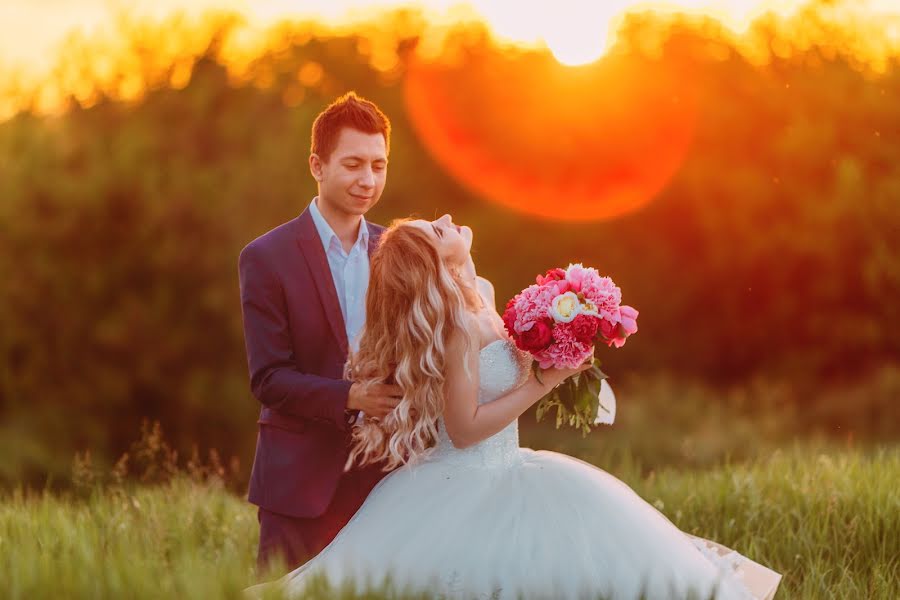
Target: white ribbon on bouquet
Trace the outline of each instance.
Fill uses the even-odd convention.
[[[606,379],[602,379],[600,390],[598,397],[600,404],[598,411],[598,415],[594,422],[595,425],[602,424],[613,425],[616,415],[616,399],[614,394]]]

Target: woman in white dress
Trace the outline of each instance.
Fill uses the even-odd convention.
[[[623,483],[595,466],[562,454],[518,447],[517,418],[553,387],[579,370],[546,369],[541,384],[531,375],[529,354],[519,351],[508,338],[494,306],[492,285],[476,275],[470,254],[472,232],[445,215],[436,221],[397,221],[384,234],[371,262],[366,324],[358,351],[347,362],[350,379],[378,383],[394,380],[404,391],[403,401],[382,423],[368,418],[354,431],[354,444],[348,464],[381,461],[394,470],[377,485],[355,516],[320,554],[273,584],[249,588],[253,596],[272,585],[291,595],[302,595],[311,582],[323,577],[334,586],[353,586],[358,592],[390,581],[394,590],[446,598],[585,598],[638,599],[706,598],[760,600],[772,598],[782,576],[722,546],[685,533]]]

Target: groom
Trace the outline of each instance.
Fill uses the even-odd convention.
[[[369,258],[384,228],[366,221],[364,215],[380,198],[386,179],[391,124],[377,106],[351,92],[333,102],[316,118],[312,130],[310,169],[318,184],[318,195],[298,217],[271,230],[244,247],[238,260],[245,341],[252,394],[262,403],[257,443],[249,490],[249,501],[257,505],[260,528],[258,566],[262,571],[279,555],[291,570],[324,548],[353,515],[384,472],[377,466],[343,472],[349,449],[351,426],[360,411],[381,418],[399,402],[400,388],[392,385],[374,386],[366,391],[341,377],[349,349],[356,349],[365,316],[365,299],[369,275]]]

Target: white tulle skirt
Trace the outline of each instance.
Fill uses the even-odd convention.
[[[401,468],[380,481],[359,511],[325,550],[308,562],[272,585],[300,596],[312,580],[323,575],[332,585],[351,585],[360,591],[383,585],[388,578],[397,592],[425,592],[432,597],[509,599],[522,598],[555,598],[664,599],[686,598],[771,599],[782,576],[722,546],[685,534],[620,480],[589,464],[558,453],[521,448],[512,463],[483,469],[440,460]],[[250,589],[251,597],[262,590],[259,586]]]

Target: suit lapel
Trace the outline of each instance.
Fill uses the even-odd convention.
[[[348,344],[345,325],[328,260],[308,208],[297,218],[299,228],[298,243],[311,272],[313,281],[325,312],[325,316],[344,355],[348,355]]]

